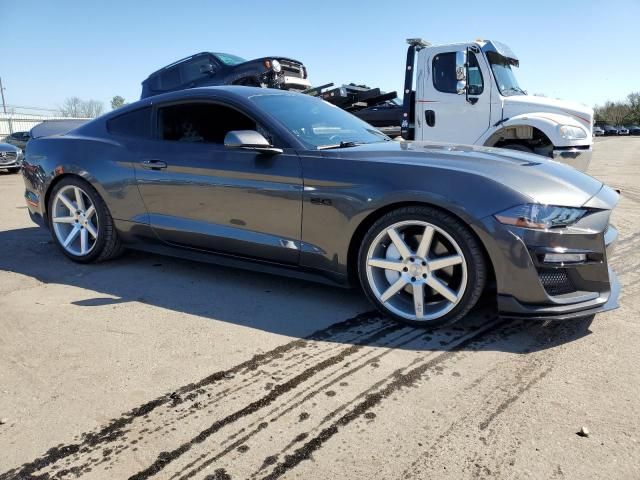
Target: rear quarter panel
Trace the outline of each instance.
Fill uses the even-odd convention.
[[[146,213],[135,182],[133,162],[137,160],[123,145],[112,139],[95,135],[86,135],[71,134],[31,140],[25,160],[26,169],[24,173],[27,196],[30,192],[38,197],[38,213],[45,215],[48,208],[46,200],[51,188],[62,175],[73,175],[83,178],[93,186],[105,201],[113,218],[117,220],[144,221]]]

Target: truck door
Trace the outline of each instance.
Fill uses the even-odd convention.
[[[483,57],[470,51],[468,58],[468,101],[465,94],[459,94],[457,90],[456,65],[456,49],[449,47],[423,49],[420,61],[426,63],[420,66],[425,73],[422,77],[422,84],[416,99],[416,138],[428,141],[467,144],[474,144],[489,127],[491,115],[491,88],[489,82],[491,77]],[[458,46],[458,50],[464,50],[465,46]]]

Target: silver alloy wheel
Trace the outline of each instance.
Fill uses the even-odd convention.
[[[53,201],[51,210],[53,228],[60,245],[69,253],[76,256],[83,256],[89,254],[96,245],[98,237],[98,219],[95,208],[89,196],[80,187],[73,185],[68,185],[58,191]]]
[[[366,271],[368,283],[376,297],[387,309],[399,316],[408,320],[425,322],[435,320],[447,314],[461,301],[467,286],[467,263],[461,248],[449,234],[438,226],[422,221],[403,221],[391,225],[377,235],[371,244],[366,257]]]

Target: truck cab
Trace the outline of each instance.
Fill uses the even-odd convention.
[[[509,47],[499,42],[479,40],[475,42],[434,46],[420,39],[411,39],[407,58],[407,68],[405,82],[404,117],[401,131],[404,138],[417,140],[458,143],[515,149],[547,156],[584,171],[588,166],[592,152],[593,108],[576,103],[530,95],[519,85],[516,74],[519,60]]]

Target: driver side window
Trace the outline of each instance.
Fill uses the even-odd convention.
[[[159,108],[158,113],[158,132],[161,140],[198,143],[223,144],[226,133],[236,130],[257,130],[264,135],[266,131],[253,120],[237,110],[223,105],[208,103],[191,102]]]
[[[447,93],[457,94],[456,61],[456,52],[448,52],[437,54],[433,59],[432,66],[433,84],[437,91]],[[468,75],[467,79],[468,91],[469,95],[480,95],[484,89],[484,85],[482,73],[475,54],[470,52],[468,60]]]

